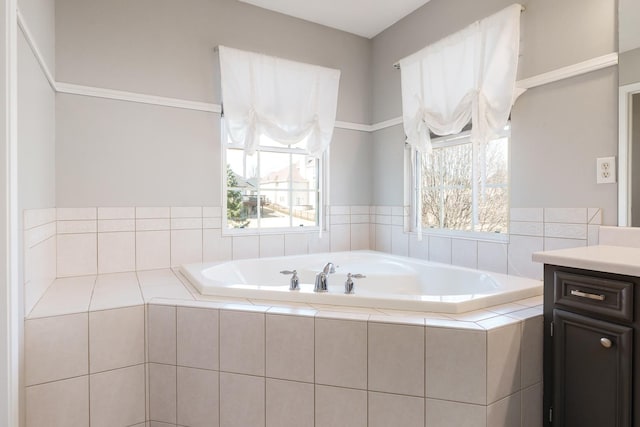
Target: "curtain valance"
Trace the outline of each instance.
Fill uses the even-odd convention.
[[[476,22],[462,30],[435,43],[405,58],[400,61],[402,91],[403,121],[408,143],[421,152],[429,152],[431,148],[429,130],[438,135],[458,134],[468,122],[472,122],[471,138],[473,142],[486,142],[507,123],[512,105],[519,94],[524,91],[515,88],[519,49],[520,16],[521,5],[514,4],[491,16]]]
[[[257,149],[260,135],[264,135],[284,145],[302,144],[307,152],[314,157],[319,157],[330,144],[335,123],[340,71],[332,69],[219,46],[223,104],[226,129],[232,142],[244,145],[246,151],[251,154]]]

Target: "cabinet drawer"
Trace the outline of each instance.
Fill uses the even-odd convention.
[[[633,283],[556,271],[554,275],[554,302],[558,305],[576,309],[596,315],[623,320],[629,322],[633,321]]]

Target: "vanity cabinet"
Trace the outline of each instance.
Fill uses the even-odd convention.
[[[544,276],[544,319],[545,327],[544,350],[544,381],[543,416],[545,427],[640,427],[640,377],[636,371],[640,368],[637,331],[640,327],[638,312],[640,304],[636,299],[640,296],[640,281],[638,277],[551,265],[545,265]]]

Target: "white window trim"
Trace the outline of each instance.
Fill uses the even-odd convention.
[[[405,142],[405,204],[411,205],[410,214],[407,220],[411,223],[406,227],[411,235],[418,236],[418,217],[417,213],[419,196],[418,194],[417,177],[418,170],[417,165],[417,157],[419,154],[415,148]],[[510,234],[510,223],[507,232],[503,233],[458,230],[438,228],[422,228],[421,232],[422,236],[426,237],[430,236],[472,240],[494,242],[509,242]],[[462,138],[467,138],[472,134],[469,130],[456,135],[442,137],[432,140],[433,148],[451,145],[455,141]],[[509,138],[508,160],[508,188],[511,189],[511,125],[510,123],[495,137],[501,137],[505,136]],[[508,217],[506,222],[511,223]],[[508,206],[507,212],[511,211]],[[473,197],[476,197],[475,192]]]
[[[326,209],[328,197],[328,170],[329,149],[328,147],[318,160],[318,225],[301,227],[239,228],[229,228],[227,220],[227,148],[234,148],[244,149],[243,144],[229,144],[224,125],[224,118],[221,116],[221,195],[222,217],[221,227],[223,236],[244,236],[286,234],[291,234],[318,233],[322,231],[326,231]],[[269,151],[278,152],[291,152],[287,147],[269,147]]]

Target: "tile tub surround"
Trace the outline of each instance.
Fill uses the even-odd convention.
[[[68,277],[160,269],[193,262],[223,261],[240,258],[303,254],[335,251],[369,249],[433,261],[500,273],[541,279],[541,266],[531,261],[531,254],[536,251],[596,245],[603,212],[597,208],[511,208],[510,213],[510,234],[508,242],[463,238],[425,233],[422,240],[409,231],[409,208],[396,206],[329,206],[326,215],[326,230],[321,239],[316,232],[298,232],[241,236],[222,235],[222,211],[220,207],[119,207],[59,208],[24,210],[25,265],[24,269],[25,313],[29,313],[56,277]],[[603,232],[605,240],[612,234]]]
[[[25,322],[27,387],[26,392],[27,426],[130,426],[145,422],[165,426],[237,425],[289,426],[388,425],[389,420],[402,420],[402,426],[460,426],[459,417],[474,426],[529,425],[541,407],[542,302],[540,297],[474,312],[451,316],[342,307],[299,305],[261,305],[261,301],[197,301],[190,286],[168,269],[144,272],[57,279]],[[88,286],[93,292],[78,292]]]
[[[25,313],[29,313],[57,276],[56,265],[57,251],[56,218],[56,208],[40,209],[24,210],[23,215],[24,282],[24,299]]]
[[[410,223],[409,207],[372,206],[370,213],[370,230],[369,235],[372,249],[422,259],[505,274],[542,279],[542,266],[531,260],[532,254],[538,251],[587,246],[598,244],[598,234],[602,218],[602,211],[598,208],[510,208],[509,234],[504,241],[459,237],[452,234],[440,234],[424,230],[422,241],[418,239],[416,234],[408,232]]]

